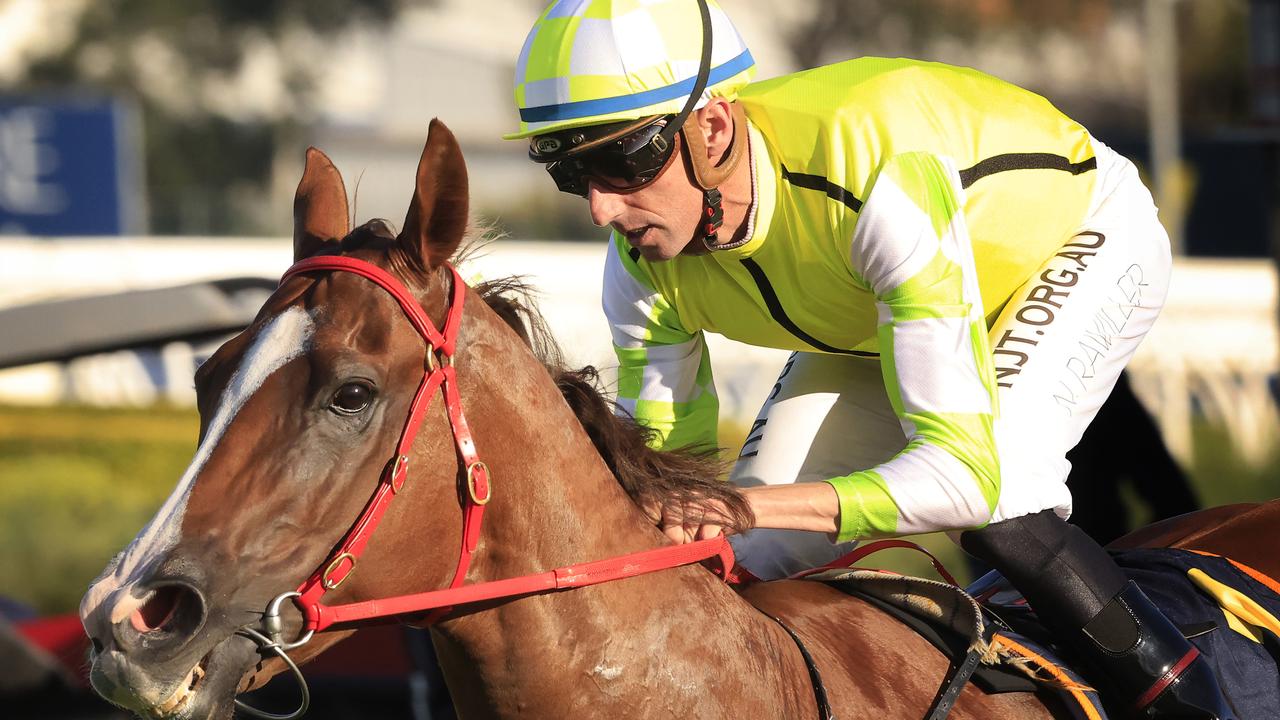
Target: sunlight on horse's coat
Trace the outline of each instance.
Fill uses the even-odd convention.
[[[275,318],[261,330],[221,397],[214,417],[188,468],[172,493],[153,519],[125,551],[119,563],[92,585],[82,604],[81,613],[84,618],[101,604],[137,580],[141,571],[153,562],[163,561],[165,555],[178,541],[188,499],[195,481],[235,416],[272,373],[306,351],[316,325],[307,312],[299,308],[291,308]],[[136,597],[126,595],[116,600],[110,612],[110,622],[117,623],[128,617],[145,602],[148,596]]]
[[[618,678],[622,673],[623,669],[619,666],[609,666],[602,662],[592,669],[592,674],[606,680],[612,680]]]

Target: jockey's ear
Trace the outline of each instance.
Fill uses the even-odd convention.
[[[328,157],[314,146],[307,149],[305,170],[296,192],[294,203],[294,262],[314,255],[327,245],[336,244],[347,235],[349,230],[347,197],[341,175]]]
[[[419,261],[422,269],[433,269],[449,260],[460,243],[465,232],[468,218],[468,181],[464,160],[456,139],[444,124],[437,119],[432,119],[428,136],[418,167],[415,191],[398,241],[410,257]]]

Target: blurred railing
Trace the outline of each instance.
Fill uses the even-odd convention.
[[[1176,263],[1171,293],[1161,317],[1144,342],[1131,365],[1135,390],[1158,419],[1167,443],[1179,460],[1191,457],[1191,425],[1198,415],[1227,430],[1239,454],[1248,464],[1260,465],[1275,449],[1280,430],[1275,384],[1278,362],[1276,269],[1268,260],[1179,259]]]
[[[1276,272],[1268,261],[1179,259],[1166,309],[1131,364],[1134,387],[1157,418],[1175,456],[1187,461],[1192,451],[1192,424],[1199,416],[1226,429],[1241,458],[1256,465],[1266,460],[1280,437],[1280,415],[1273,386],[1278,364]],[[0,239],[0,309],[26,303],[104,293],[153,288],[227,277],[278,277],[291,262],[291,243],[281,239],[114,238],[110,239]],[[0,371],[0,402],[49,404],[61,402],[138,405],[163,400],[179,404],[192,404],[191,371],[217,343],[170,342],[150,349],[124,351]],[[572,365],[593,364],[608,369],[614,363],[600,309],[601,243],[501,242],[489,246],[461,267],[465,278],[523,275],[539,292],[539,305]],[[716,337],[708,338],[724,417],[749,425],[787,353],[746,346]]]

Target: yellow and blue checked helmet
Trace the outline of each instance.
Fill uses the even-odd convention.
[[[556,0],[541,14],[528,35],[515,66],[515,100],[521,117],[519,132],[504,135],[504,139],[520,139],[566,129],[680,112],[695,86],[702,50],[703,29],[698,4],[695,0]],[[698,107],[714,96],[732,100],[754,73],[754,60],[729,18],[713,0],[708,0],[713,38],[710,75]]]

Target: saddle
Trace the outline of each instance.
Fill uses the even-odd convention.
[[[1021,595],[999,573],[990,573],[965,589],[942,582],[865,569],[833,569],[807,575],[805,579],[824,582],[877,607],[911,627],[952,660],[952,669],[939,691],[931,717],[942,717],[967,678],[987,693],[1050,691],[1057,694],[1073,717],[1088,720],[1107,719],[1106,699],[1099,696],[1085,675],[1075,669],[1075,658],[1049,635]],[[1140,549],[1116,553],[1116,561],[1202,652],[1215,669],[1223,688],[1241,717],[1277,717],[1280,710],[1280,583],[1224,557],[1179,549]]]

